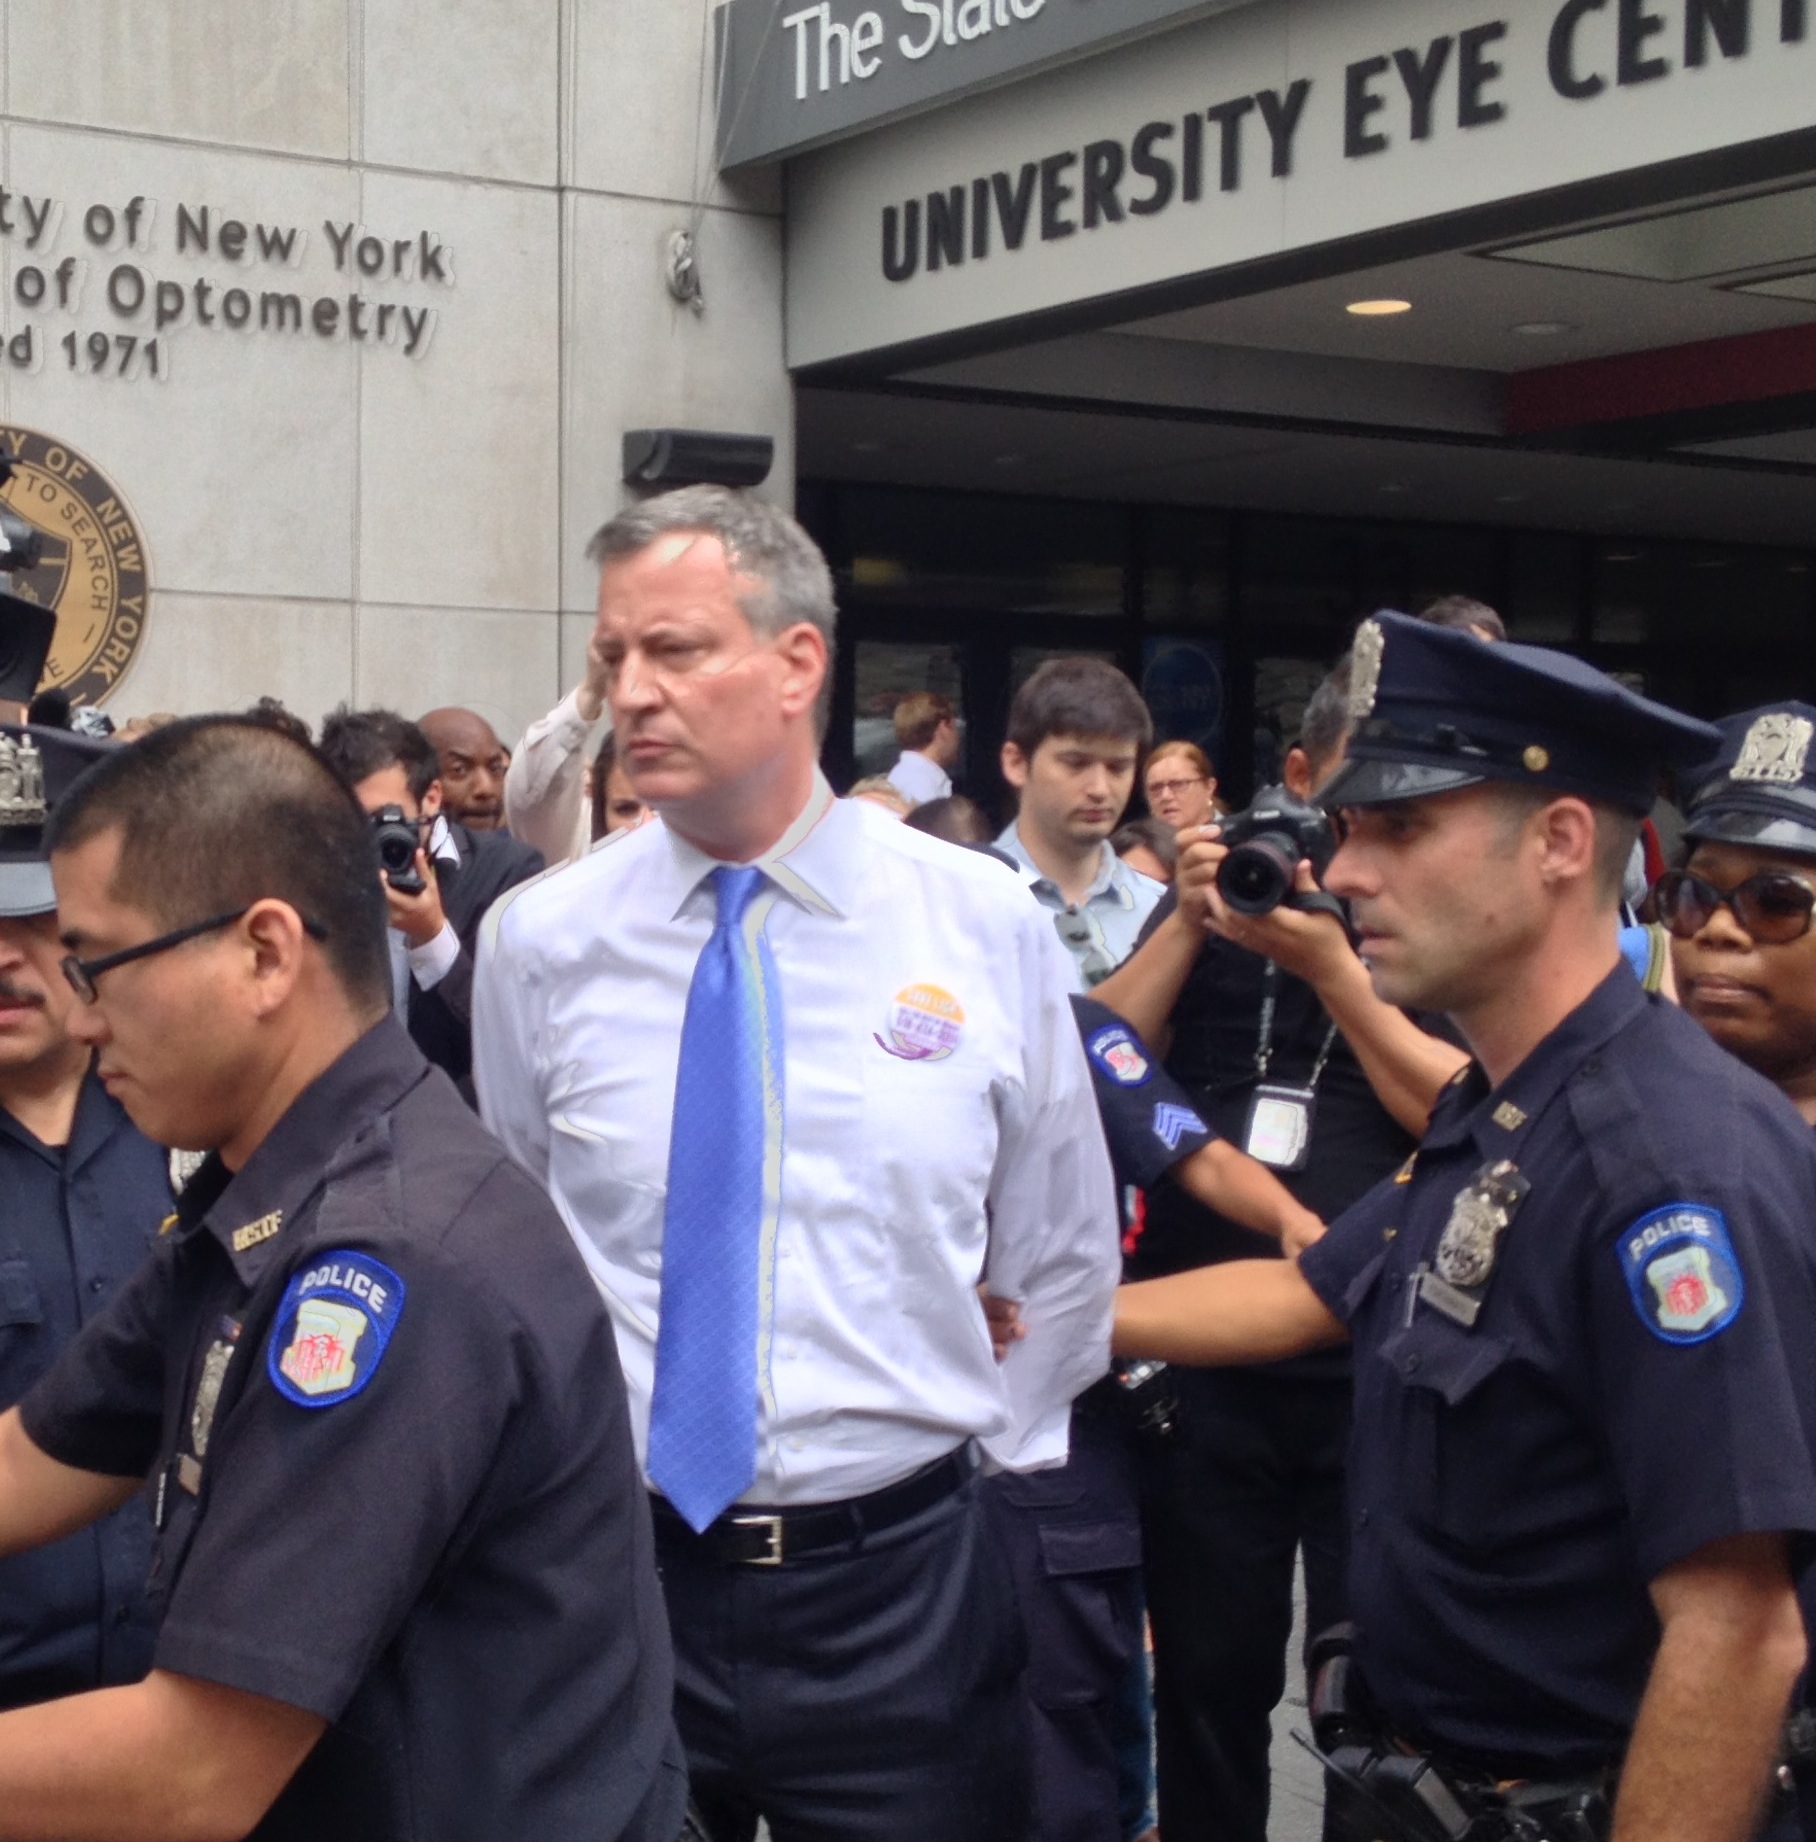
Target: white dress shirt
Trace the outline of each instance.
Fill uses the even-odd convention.
[[[1142,928],[1164,894],[1166,886],[1132,869],[1117,856],[1107,841],[1102,844],[1099,870],[1082,904],[1074,906],[1036,864],[1023,843],[1017,825],[1011,824],[999,837],[996,845],[1019,863],[1025,881],[1042,907],[1067,921],[1065,936],[1074,990],[1083,994],[1129,957],[1138,942]]]
[[[1067,999],[1068,963],[1048,918],[1002,865],[911,830],[864,802],[837,801],[818,779],[813,801],[761,865],[775,889],[765,926],[781,986],[785,1052],[780,1218],[761,1284],[759,1451],[749,1502],[792,1504],[840,1500],[884,1487],[975,1437],[994,1462],[1023,1471],[1064,1461],[1070,1401],[1104,1373],[1119,1260],[1115,1195],[1086,1065]],[[712,860],[657,821],[615,837],[563,871],[506,893],[482,926],[473,1015],[475,1080],[485,1121],[553,1196],[614,1318],[639,1456],[645,1454],[659,1310],[665,1189],[680,1033],[689,983],[713,923]],[[974,1289],[987,1274],[996,1293],[1020,1300],[1028,1335],[997,1365]]]
[[[553,710],[527,728],[507,767],[503,790],[504,824],[514,837],[540,851],[548,867],[585,854],[592,845],[590,804],[585,793],[586,750],[596,728],[603,737],[611,732],[609,715],[592,724],[579,712],[577,686]]]
[[[909,750],[902,753],[888,775],[889,781],[911,806],[947,797],[952,793],[952,782],[947,772],[923,752]]]

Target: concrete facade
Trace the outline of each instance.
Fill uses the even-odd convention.
[[[711,169],[709,0],[196,0],[149,10],[122,0],[0,0],[0,277],[8,342],[33,327],[30,354],[0,366],[0,418],[68,445],[107,476],[143,533],[153,591],[137,655],[105,702],[111,715],[232,707],[270,691],[312,721],[342,698],[418,712],[449,701],[477,707],[511,739],[578,677],[595,589],[584,541],[621,502],[619,439],[625,428],[668,424],[770,433],[778,444],[769,492],[793,490],[792,401],[782,360],[780,194],[773,181],[720,182]],[[665,239],[690,226],[697,236],[705,311],[676,303],[661,277]]]

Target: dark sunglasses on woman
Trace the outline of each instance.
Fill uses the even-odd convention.
[[[1701,931],[1721,907],[1728,908],[1740,928],[1759,944],[1788,944],[1808,934],[1816,904],[1816,887],[1791,871],[1774,869],[1759,872],[1725,891],[1704,877],[1687,870],[1673,870],[1660,877],[1653,890],[1658,921],[1675,937],[1689,940]]]

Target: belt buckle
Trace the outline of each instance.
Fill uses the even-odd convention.
[[[737,1515],[731,1518],[733,1526],[765,1529],[767,1536],[767,1551],[743,1563],[749,1565],[775,1567],[783,1564],[783,1518],[780,1514]]]

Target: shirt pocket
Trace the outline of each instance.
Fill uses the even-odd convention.
[[[40,1325],[44,1320],[42,1302],[31,1266],[23,1256],[0,1257],[0,1349],[8,1340],[4,1332]]]
[[[1507,1338],[1454,1328],[1421,1305],[1411,1324],[1384,1340],[1377,1359],[1393,1369],[1402,1402],[1401,1440],[1406,1508],[1413,1518],[1457,1546],[1474,1551],[1495,1548],[1513,1537],[1522,1466],[1511,1442],[1520,1418],[1512,1397],[1517,1387],[1516,1347]]]

